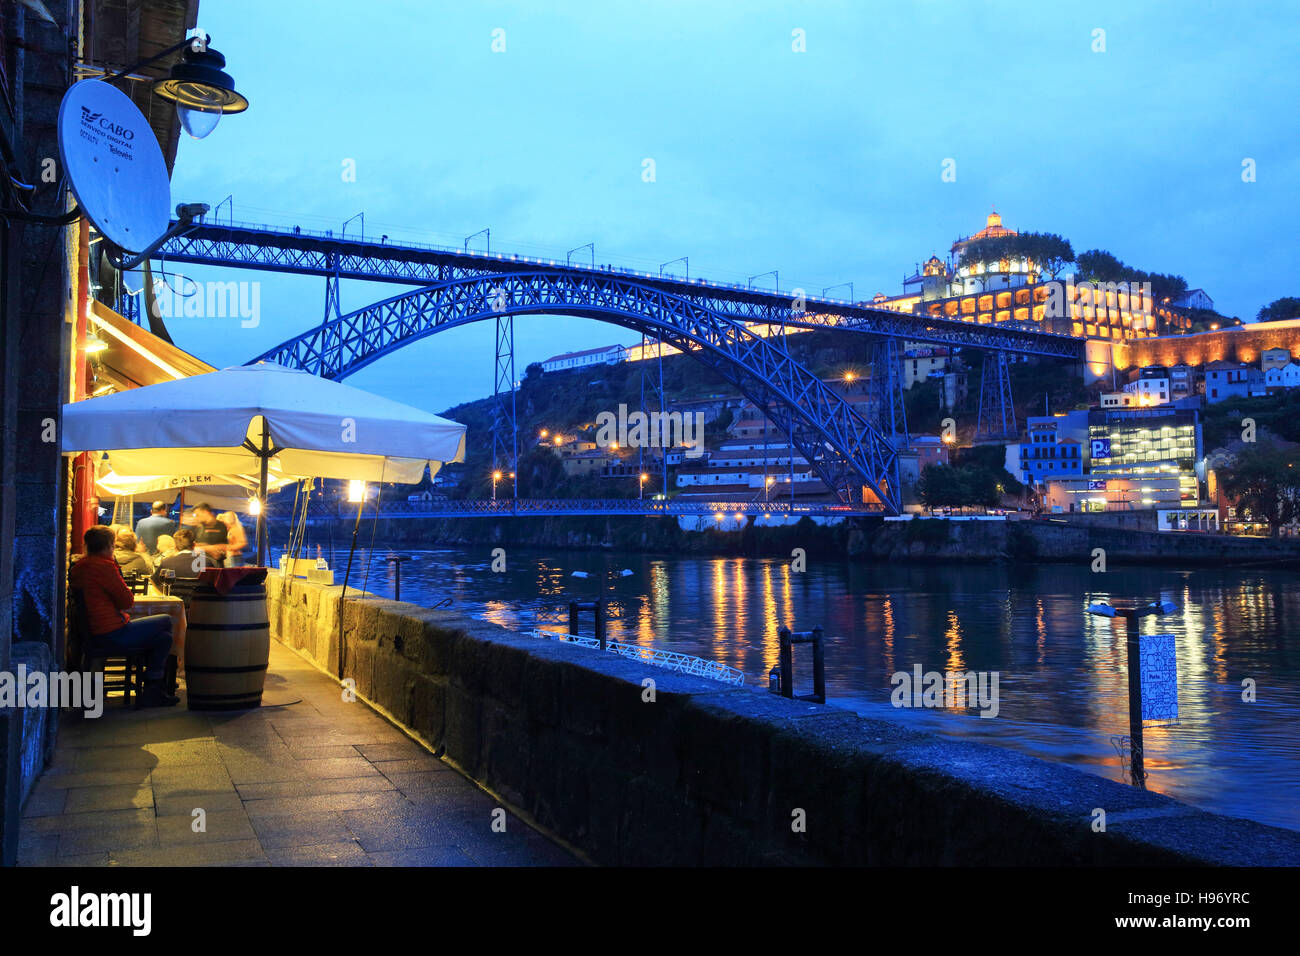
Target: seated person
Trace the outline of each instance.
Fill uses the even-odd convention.
[[[206,556],[194,550],[194,533],[187,528],[179,528],[174,535],[176,551],[172,554],[160,559],[154,574],[155,584],[159,579],[158,571],[167,570],[175,571],[175,578],[195,579],[207,565]]]
[[[211,506],[206,503],[199,503],[193,509],[193,527],[195,538],[195,550],[205,553],[209,567],[223,567],[227,553],[228,531],[227,526],[218,519]]]
[[[135,530],[136,536],[150,555],[159,553],[158,542],[160,535],[171,535],[179,525],[167,516],[168,507],[165,501],[154,501],[151,506],[151,514],[137,522]]]
[[[118,532],[116,536],[116,544],[113,556],[124,575],[133,572],[145,575],[151,575],[154,569],[148,555],[144,553],[134,534],[130,531],[125,529]]]
[[[87,529],[84,535],[86,554],[72,566],[68,585],[81,593],[87,617],[86,625],[94,648],[103,650],[132,651],[143,650],[148,652],[144,690],[138,703],[142,707],[171,706],[180,700],[164,691],[164,673],[172,644],[171,619],[169,615],[148,615],[131,620],[125,611],[133,605],[134,599],[114,558],[114,536],[108,527],[97,525]]]
[[[156,540],[157,553],[157,558],[160,559],[174,555],[177,551],[174,537],[170,534],[159,534]],[[158,565],[157,560],[154,565]]]

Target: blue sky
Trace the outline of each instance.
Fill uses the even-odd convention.
[[[896,291],[914,264],[982,226],[993,203],[1012,229],[1060,232],[1080,251],[1098,246],[1143,269],[1179,273],[1211,295],[1222,312],[1248,317],[1280,295],[1297,295],[1297,102],[1298,4],[1204,2],[1048,4],[949,2],[483,2],[202,0],[199,21],[252,105],[200,142],[183,137],[172,182],[173,202],[233,200],[234,219],[339,231],[344,220],[364,210],[367,234],[459,246],[464,236],[490,226],[494,250],[562,257],[568,249],[594,241],[597,260],[653,270],[666,260],[689,255],[691,274],[735,281],[776,268],[783,289],[853,282],[858,298]],[[492,391],[492,328],[486,322],[419,342],[353,376],[348,382],[435,411]],[[217,366],[241,363],[322,319],[324,280],[184,267],[192,278],[260,280],[260,323],[253,329],[224,318],[170,320],[177,344]],[[636,338],[615,327],[563,316],[516,320],[518,367],[558,352]],[[394,293],[399,287],[343,283],[345,312]],[[1256,182],[1242,182],[1244,159],[1255,160]],[[946,159],[955,160],[956,182],[940,176]],[[655,182],[642,181],[646,158],[655,162]],[[792,50],[794,30],[803,30],[806,52]],[[496,29],[504,30],[505,52],[491,50]],[[355,183],[342,177],[346,160],[355,161]],[[1104,30],[1105,52],[1094,52],[1097,29]]]

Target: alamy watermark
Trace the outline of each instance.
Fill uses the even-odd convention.
[[[1077,284],[1071,279],[1063,281],[1057,280],[1048,283],[1048,296],[1044,310],[1046,318],[1067,318],[1072,316],[1087,319],[1107,314],[1106,304],[1113,299],[1119,305],[1121,295],[1125,298],[1127,310],[1150,313],[1153,303],[1151,282],[1099,282],[1085,281]],[[1142,309],[1136,308],[1140,302]]]
[[[65,708],[82,710],[86,718],[93,719],[102,716],[104,701],[104,672],[73,672],[29,670],[25,664],[19,664],[14,672],[0,670],[0,709],[29,708]]]
[[[915,664],[911,673],[902,670],[891,675],[891,704],[897,708],[974,708],[980,710],[980,718],[995,718],[999,711],[999,672],[974,671],[966,672],[923,672],[920,664]]]
[[[683,447],[684,457],[695,459],[704,455],[704,413],[662,412],[628,412],[626,404],[619,404],[617,413],[603,410],[596,417],[596,446],[603,448],[662,448]]]
[[[210,281],[202,282],[188,281],[196,290],[187,295],[160,280],[156,280],[154,286],[155,297],[151,307],[156,318],[239,318],[242,328],[256,328],[260,323],[260,281]]]

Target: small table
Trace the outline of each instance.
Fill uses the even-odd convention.
[[[179,596],[162,594],[151,583],[147,594],[135,596],[133,605],[128,612],[132,619],[153,614],[168,614],[172,619],[172,654],[176,655],[179,665],[183,667],[183,655],[187,623],[184,602]]]

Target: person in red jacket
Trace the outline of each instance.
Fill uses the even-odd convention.
[[[74,564],[69,576],[69,586],[81,592],[88,619],[87,623],[94,646],[118,650],[148,650],[144,689],[138,706],[146,707],[175,705],[180,699],[164,691],[164,672],[172,643],[171,618],[164,614],[143,616],[132,620],[125,612],[134,604],[134,597],[125,582],[114,556],[115,537],[111,528],[97,524],[84,532],[86,554]]]

